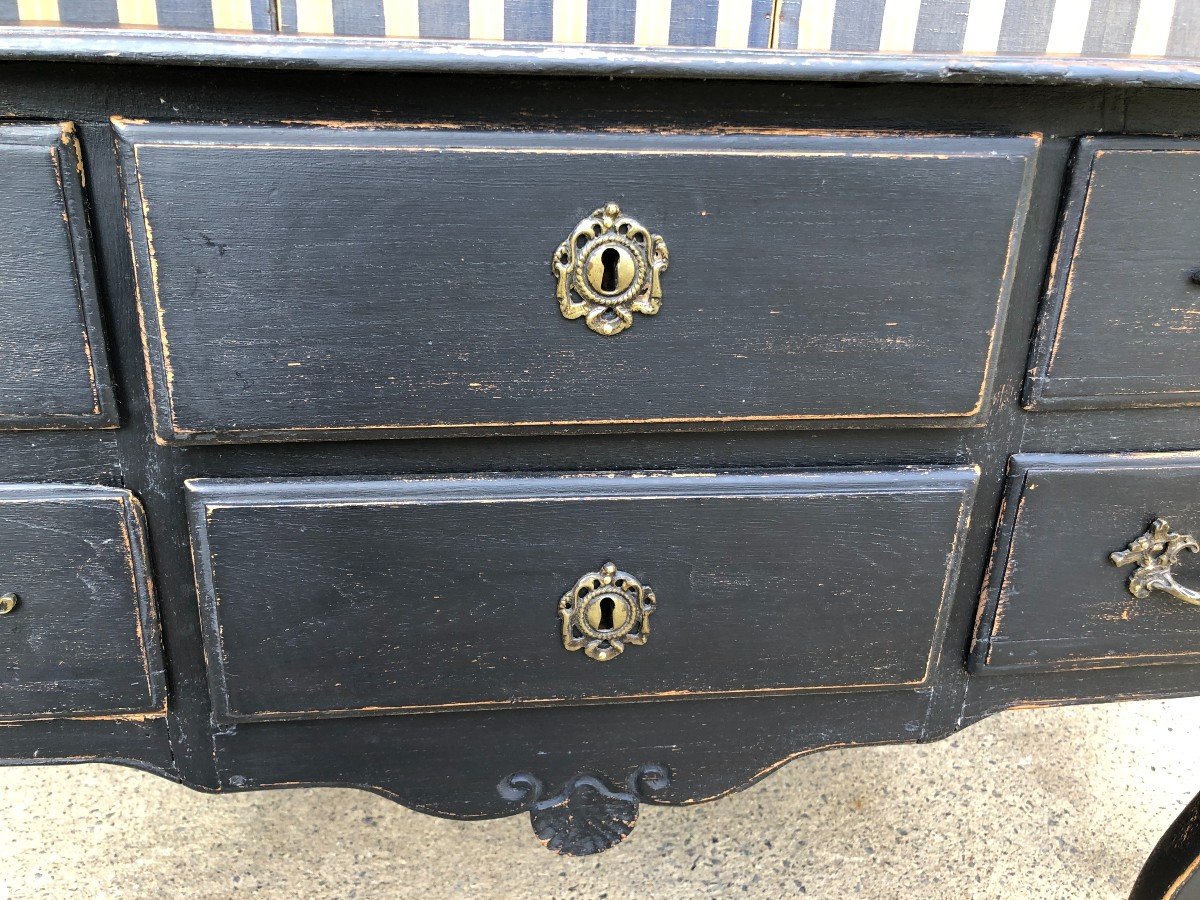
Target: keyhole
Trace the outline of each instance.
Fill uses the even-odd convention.
[[[617,269],[621,254],[614,248],[609,247],[602,252],[601,259],[603,270],[600,289],[604,292],[609,293],[615,292],[617,288]],[[611,613],[612,602],[606,600]]]
[[[615,606],[615,601],[609,597],[602,597],[600,600],[600,611],[599,630],[605,631],[614,629],[613,617]]]

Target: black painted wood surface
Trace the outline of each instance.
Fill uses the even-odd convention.
[[[1200,900],[1200,795],[1197,795],[1183,810],[1157,844],[1139,875],[1130,895],[1130,900]]]
[[[969,468],[925,471],[476,478],[387,481],[189,482],[209,665],[218,716],[241,720],[629,699],[676,699],[725,693],[917,685],[925,681],[958,561],[961,526],[978,474]],[[648,643],[603,662],[564,649],[558,603],[578,578],[610,561],[653,588],[658,599]]]
[[[1126,589],[1134,566],[1117,567],[1109,557],[1145,532],[1154,518],[1168,519],[1174,532],[1200,534],[1200,453],[1165,454],[1018,456],[1013,459],[1005,505],[991,565],[986,611],[974,655],[975,670],[1082,668],[1186,661],[1200,656],[1200,609],[1157,590],[1139,600]],[[1200,555],[1185,552],[1173,571],[1182,584],[1200,589]]]
[[[779,426],[851,422],[874,426],[971,421],[983,408],[1029,190],[1034,139],[871,136],[538,134],[372,129],[118,124],[160,437],[220,441],[400,436],[458,429],[761,422]],[[609,339],[559,314],[549,259],[579,221],[609,200],[665,238],[670,253],[662,312]]]
[[[549,796],[585,772],[618,786],[645,763],[665,763],[672,782],[652,802],[681,803],[710,799],[757,780],[796,754],[838,746],[936,739],[1012,706],[1196,694],[1195,665],[1123,661],[1108,669],[1014,669],[977,676],[964,667],[1009,456],[1014,453],[1121,453],[1196,447],[1200,408],[1026,411],[1017,403],[1069,158],[1080,136],[1099,133],[1200,134],[1200,111],[1184,91],[1036,85],[826,84],[664,80],[257,71],[131,66],[116,62],[84,66],[8,63],[0,69],[0,103],[10,116],[79,123],[102,300],[124,428],[118,430],[0,434],[0,469],[9,481],[69,481],[127,487],[146,504],[171,677],[167,715],[23,721],[4,727],[0,755],[6,762],[108,759],[143,766],[198,788],[227,791],[313,783],[365,786],[421,810],[469,818],[513,814],[525,808],[497,791],[504,778],[523,771],[541,780]],[[789,433],[773,423],[669,425],[573,426],[564,434],[437,436],[427,440],[230,444],[158,443],[154,436],[111,118],[252,124],[288,121],[422,122],[448,129],[586,135],[595,132],[833,132],[858,139],[865,132],[941,133],[983,139],[1041,133],[1008,306],[995,342],[994,385],[972,427],[916,428],[901,420],[876,428],[829,427]],[[646,703],[607,703],[266,722],[212,723],[182,485],[186,479],[384,479],[435,474],[615,470],[726,471],[732,468],[890,468],[979,465],[981,475],[962,544],[962,561],[925,685],[842,692],[815,691]]]
[[[164,672],[156,610],[151,592],[140,507],[127,491],[91,486],[0,484],[0,592],[14,592],[19,598],[14,610],[0,617],[0,718],[36,718],[79,715],[113,715],[162,711],[165,698]]]
[[[1174,139],[1113,137],[1083,139],[1079,145],[1025,398],[1033,408],[1100,408],[1126,406],[1200,405],[1200,356],[1195,352],[1200,331],[1200,283],[1191,277],[1200,271],[1200,225],[1194,213],[1200,198],[1200,142]]]
[[[654,795],[653,802],[676,805],[709,801],[761,780],[791,758],[819,750],[928,739],[926,728],[933,705],[928,690],[883,692],[817,693],[708,699],[673,703],[633,703],[610,706],[521,707],[491,713],[483,711],[240,724],[219,729],[215,735],[215,760],[223,790],[305,784],[341,784],[365,787],[420,811],[458,819],[481,819],[523,812],[524,804],[496,788],[510,774],[527,771],[553,790],[581,773],[595,772],[618,784],[646,762],[666,765],[671,785]]]
[[[36,125],[0,123],[0,322],[0,429],[105,427],[117,424],[98,304],[90,238],[81,182],[83,169],[75,129],[70,123]]]
[[[1132,88],[1200,88],[1200,69],[1189,59],[1122,58],[929,53],[921,55],[826,51],[816,52],[667,47],[599,46],[577,47],[518,41],[482,46],[476,41],[428,39],[357,39],[328,35],[292,35],[281,41],[276,36],[232,33],[129,31],[72,27],[23,27],[0,30],[0,60],[21,62],[36,61],[66,64],[111,64],[115,58],[125,64],[202,69],[257,70],[255,76],[272,70],[433,74],[440,79],[457,75],[587,77],[611,80],[721,79],[736,85],[740,81],[925,84]]]

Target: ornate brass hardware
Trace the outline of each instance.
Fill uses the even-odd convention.
[[[1149,530],[1130,543],[1127,550],[1112,553],[1110,557],[1113,563],[1118,566],[1137,564],[1128,581],[1128,590],[1135,598],[1144,599],[1154,590],[1160,590],[1185,603],[1200,606],[1200,592],[1185,587],[1177,582],[1171,569],[1178,561],[1182,551],[1200,552],[1200,544],[1193,535],[1172,533],[1167,520],[1159,518],[1153,521]]]
[[[597,572],[586,573],[561,599],[559,604],[564,648],[571,651],[582,649],[589,658],[601,661],[607,661],[621,654],[626,644],[641,645],[646,643],[650,630],[649,617],[656,608],[656,596],[651,588],[609,562]]]
[[[655,316],[661,307],[661,274],[668,268],[668,252],[664,240],[633,219],[623,215],[618,203],[610,202],[578,223],[570,237],[559,246],[552,259],[552,270],[557,279],[557,294],[562,315],[569,320],[585,316],[589,329],[606,336],[618,334],[632,325],[634,312]]]
[[[19,598],[17,594],[9,592],[0,595],[0,615],[6,615],[14,611],[19,602]]]

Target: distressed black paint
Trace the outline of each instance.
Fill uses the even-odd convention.
[[[1194,212],[1200,201],[1200,141],[1098,137],[1080,143],[1025,398],[1033,408],[1106,408],[1128,406],[1200,405],[1200,357],[1195,350],[1200,331],[1200,287],[1193,277],[1200,266],[1200,228]]]
[[[1112,74],[1079,60],[1022,67],[1023,84],[866,84],[862,77],[960,81],[1015,64],[864,60],[761,57],[600,55],[591,61],[521,59],[537,76],[297,71],[295,65],[505,67],[513,60],[405,55],[384,44],[352,59],[321,57],[308,42],[274,49],[292,70],[229,71],[192,56],[187,67],[10,62],[0,69],[0,103],[10,116],[45,121],[75,120],[83,146],[99,285],[123,427],[113,431],[26,432],[0,435],[0,467],[5,481],[78,483],[130,489],[146,506],[170,672],[167,713],[8,722],[0,756],[10,762],[108,759],[139,765],[200,788],[229,791],[305,783],[360,785],[425,811],[468,819],[517,813],[524,807],[497,794],[496,784],[512,772],[534,773],[552,792],[588,771],[617,786],[646,761],[668,766],[673,781],[653,802],[680,803],[710,799],[757,780],[796,754],[845,745],[929,741],[1011,706],[1195,694],[1197,669],[1188,659],[1116,660],[1112,669],[995,669],[977,677],[964,666],[1010,455],[1058,453],[1110,454],[1195,448],[1200,421],[1198,408],[1025,411],[1018,402],[1070,154],[1086,134],[1200,134],[1200,114],[1185,92],[1140,89],[1127,70],[1124,90],[1080,85]],[[848,427],[841,421],[790,434],[771,421],[745,424],[572,426],[563,434],[441,436],[424,440],[161,445],[154,438],[111,117],[270,127],[280,121],[422,122],[443,130],[503,132],[588,140],[598,131],[617,131],[616,140],[643,140],[646,131],[696,133],[832,132],[840,140],[896,139],[895,133],[947,134],[975,145],[1041,133],[1008,308],[997,334],[993,387],[972,427]],[[186,479],[372,481],[416,476],[510,473],[525,480],[549,472],[943,468],[979,465],[980,479],[962,542],[962,559],[925,685],[681,700],[213,724],[184,502]],[[550,71],[598,71],[637,64],[642,73],[715,74],[728,63],[727,79],[551,78]],[[863,568],[911,539],[909,523],[865,537],[854,557]],[[162,49],[200,46],[151,35],[138,60],[162,59]],[[855,391],[879,391],[891,372],[873,368]],[[248,45],[218,42],[223,64],[236,63]],[[69,56],[79,50],[68,31],[63,42],[37,51]],[[773,72],[794,78],[786,83],[732,78]],[[1145,76],[1185,84],[1189,74],[1176,69]],[[1062,625],[1082,598],[1062,596]],[[834,73],[857,84],[804,83]],[[864,265],[889,276],[865,248]],[[922,228],[894,208],[892,222]],[[657,631],[647,646],[628,650],[653,654]],[[1074,84],[1051,83],[1055,69]],[[317,40],[321,53],[344,52]],[[1121,622],[1104,622],[1121,639]]]
[[[942,617],[944,594],[957,569],[960,524],[977,475],[968,469],[921,472],[467,479],[385,482],[191,482],[192,507],[215,704],[221,716],[236,720],[361,714],[393,709],[658,698],[760,690],[877,687],[924,682]],[[576,579],[610,560],[654,588],[658,599],[648,643],[605,663],[563,649],[558,601]]]
[[[76,428],[114,425],[116,418],[97,299],[88,224],[81,187],[81,161],[73,127],[68,122],[60,125],[0,125],[0,320],[0,359],[0,430],[19,428]]]
[[[1197,490],[1200,453],[1096,456],[1017,456],[1013,462],[1004,516],[992,562],[990,594],[995,609],[980,638],[975,660],[979,670],[1081,668],[1188,660],[1200,656],[1200,610],[1160,591],[1136,599],[1127,589],[1131,568],[1114,566],[1109,554],[1123,550],[1157,518],[1168,519],[1175,531],[1200,533],[1200,494]],[[1182,583],[1200,585],[1200,556],[1184,553],[1175,573]]]
[[[873,426],[972,419],[990,382],[994,335],[1007,305],[1011,257],[1024,217],[1033,140],[896,137],[541,135],[372,129],[202,128],[132,124],[118,126],[155,386],[159,434],[178,440],[424,436],[449,428],[503,431],[519,427],[756,421],[778,427],[846,421]],[[671,256],[660,313],[608,339],[559,314],[550,257],[581,219],[610,200],[665,239]]]
[[[5,676],[0,698],[0,718],[40,718],[53,716],[146,713],[160,710],[164,700],[164,676],[156,613],[148,579],[141,514],[129,492],[100,487],[0,485],[0,591],[18,595],[16,608],[0,618],[0,656]]]

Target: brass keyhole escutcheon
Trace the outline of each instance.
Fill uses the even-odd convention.
[[[571,651],[583,649],[588,657],[600,661],[607,661],[621,654],[627,645],[641,645],[646,643],[650,631],[649,617],[656,607],[656,599],[653,590],[628,573],[619,570],[612,562],[605,564],[599,571],[586,573],[559,601],[563,646]]]
[[[19,602],[19,598],[17,594],[10,592],[0,594],[0,615],[7,615],[15,610]]]
[[[578,224],[569,238],[560,245],[552,259],[552,270],[557,280],[557,293],[561,314],[568,319],[584,317],[587,325],[594,332],[607,336],[618,334],[633,325],[633,314],[656,315],[661,307],[662,293],[660,277],[668,265],[668,252],[663,238],[623,213],[617,203],[609,202]]]
[[[589,284],[598,292],[607,295],[620,294],[627,290],[636,276],[637,272],[633,258],[628,250],[621,246],[609,246],[599,248],[591,254],[587,262],[587,276]]]
[[[586,613],[588,623],[596,633],[619,632],[629,620],[632,612],[630,605],[626,598],[620,595],[604,593],[595,595],[588,599]]]

